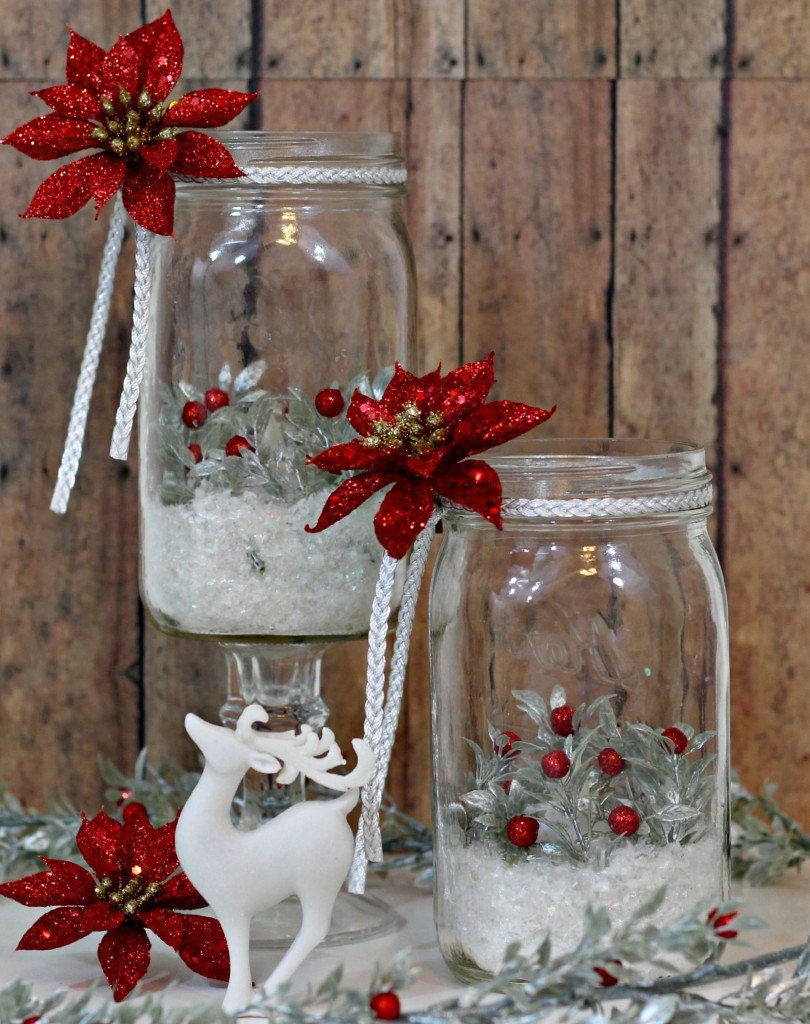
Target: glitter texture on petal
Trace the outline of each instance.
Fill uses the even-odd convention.
[[[98,950],[98,959],[104,973],[113,991],[114,1001],[119,1002],[125,998],[147,971],[150,961],[151,944],[142,925],[138,923],[123,923],[117,928],[109,932],[103,937]]]
[[[48,950],[71,944],[95,931],[106,930],[115,919],[113,911],[105,905],[99,905],[99,913],[90,913],[87,907],[65,906],[49,911],[38,919],[21,938],[17,948],[21,950]],[[118,919],[123,915],[117,914]]]
[[[70,36],[66,59],[66,82],[71,85],[87,88],[97,93],[102,89],[102,70],[106,52],[99,46],[70,29]]]
[[[171,167],[179,152],[179,142],[174,139],[166,139],[146,145],[139,150],[140,157],[145,160],[160,171],[166,171]]]
[[[327,472],[336,473],[341,473],[347,470],[363,470],[373,468],[391,471],[397,468],[402,460],[398,455],[393,455],[365,445],[359,440],[354,440],[349,442],[334,445],[309,460],[313,465]]]
[[[391,483],[397,478],[391,474],[378,472],[368,472],[359,474],[344,481],[329,496],[321,512],[317,523],[313,526],[305,525],[306,532],[311,533],[320,532],[348,515],[379,490]]]
[[[380,543],[391,557],[398,559],[403,558],[418,535],[425,527],[435,505],[435,499],[431,488],[427,483],[406,481],[398,481],[385,497],[374,519],[375,533]]]
[[[10,881],[0,885],[0,894],[26,906],[84,905],[98,901],[95,892],[95,879],[86,869],[70,861],[48,859],[44,858],[49,870],[36,873],[15,881]]]
[[[197,891],[185,874],[180,872],[168,880],[163,886],[158,894],[148,906],[155,908],[170,908],[178,910],[193,910],[205,908],[208,904]]]
[[[175,836],[177,821],[173,820],[159,829],[154,829],[144,811],[142,818],[138,815],[130,815],[125,822],[123,838],[129,861],[127,866],[130,872],[137,872],[139,877],[145,882],[162,882],[176,871],[179,865],[175,847]]]
[[[99,144],[90,137],[95,126],[90,122],[54,113],[36,118],[19,127],[4,139],[4,143],[12,146],[29,157],[40,160],[53,159],[68,155],[83,149],[95,147]]]
[[[180,152],[172,167],[173,173],[194,177],[229,178],[242,176],[230,153],[221,143],[209,136],[199,132],[188,131],[180,134],[177,139],[180,145]]]
[[[93,197],[93,171],[85,162],[93,158],[89,157],[67,164],[53,172],[42,182],[22,216],[28,218],[62,219],[72,215],[87,203]]]
[[[241,92],[216,88],[211,88],[191,92],[183,96],[168,109],[162,120],[162,124],[168,126],[220,127],[228,123],[242,112],[245,108],[259,94]]]
[[[131,32],[124,37],[124,42],[138,53],[145,72],[141,85],[149,94],[153,101],[163,100],[167,97],[179,80],[183,65],[184,46],[169,9],[161,17]]]
[[[126,171],[126,160],[109,154],[98,154],[83,159],[90,170],[92,194],[96,204],[98,214],[104,206],[121,187]]]
[[[98,878],[110,877],[115,883],[121,878],[121,856],[120,849],[123,826],[101,810],[93,819],[87,819],[84,815],[76,840],[80,853]]]
[[[102,108],[97,94],[90,89],[71,85],[58,85],[31,93],[41,99],[57,113],[71,117],[100,120],[102,115]]]
[[[501,524],[502,485],[496,471],[483,460],[469,460],[456,465],[444,473],[435,475],[431,481],[436,493],[475,512],[499,528]]]
[[[103,65],[103,93],[114,101],[118,99],[120,90],[123,89],[132,96],[138,95],[145,73],[141,54],[132,47],[127,44],[124,38],[120,38],[106,56]]]
[[[143,161],[133,170],[128,169],[123,186],[123,200],[125,208],[134,221],[146,229],[162,235],[171,235],[173,228],[173,220],[175,189],[174,181],[168,173],[162,172]]]
[[[519,403],[507,401],[495,401],[476,410],[474,415],[460,423],[453,436],[453,448],[464,456],[476,454],[497,446],[524,434],[549,418],[555,410],[546,410]]]

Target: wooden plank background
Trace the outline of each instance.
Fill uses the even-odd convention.
[[[497,348],[500,388],[513,398],[560,405],[549,431],[558,434],[668,435],[705,444],[719,485],[714,533],[728,580],[732,630],[733,759],[749,787],[776,781],[784,807],[810,823],[810,736],[806,504],[810,501],[807,321],[810,278],[810,2],[803,0],[403,0],[177,0],[173,8],[187,44],[186,83],[262,88],[246,123],[255,128],[393,128],[403,133],[411,171],[408,216],[420,270],[420,368],[474,358]],[[213,712],[222,698],[223,672],[218,653],[207,646],[162,637],[144,622],[137,595],[136,499],[133,473],[106,457],[125,356],[132,251],[128,242],[80,478],[68,518],[47,512],[105,233],[87,210],[68,222],[20,222],[16,216],[46,169],[7,150],[0,161],[0,263],[4,284],[0,400],[7,415],[0,438],[1,678],[0,777],[32,802],[63,789],[93,810],[100,798],[95,752],[128,766],[145,740],[156,760],[179,749],[179,707]],[[163,10],[163,0],[56,0],[32,6],[1,0],[0,85],[6,130],[41,111],[27,91],[61,79],[67,23],[103,45]],[[405,809],[428,818],[428,691],[424,605],[413,653],[406,710],[392,774],[393,793]],[[341,737],[360,727],[363,651],[360,644],[333,649],[327,657],[326,692]]]

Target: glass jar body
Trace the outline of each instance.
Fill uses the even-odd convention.
[[[305,534],[340,479],[307,464],[307,456],[355,435],[344,415],[353,387],[381,391],[396,360],[410,361],[414,326],[414,276],[412,255],[402,215],[402,187],[360,184],[273,185],[233,182],[178,185],[174,236],[153,241],[150,325],[140,420],[142,593],[149,612],[164,631],[219,640],[305,642],[365,634],[380,555],[370,522],[376,509],[373,502],[325,534]],[[296,137],[221,135],[240,166],[337,165],[351,171],[375,162],[397,163],[394,139],[387,135]],[[325,388],[334,390],[319,404],[315,397]]]
[[[570,521],[507,517],[501,534],[465,515],[451,515],[432,583],[430,615],[433,718],[436,917],[442,955],[463,981],[497,970],[510,942],[533,950],[549,933],[557,953],[579,941],[586,904],[607,907],[613,920],[623,921],[663,884],[668,893],[656,919],[673,918],[695,904],[716,905],[727,889],[728,693],[727,613],[721,572],[706,529],[706,508],[673,514]]]

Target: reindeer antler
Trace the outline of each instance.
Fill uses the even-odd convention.
[[[346,763],[331,729],[324,728],[319,736],[309,725],[302,725],[300,733],[289,731],[276,733],[258,732],[252,728],[256,722],[266,723],[270,717],[258,703],[245,708],[236,724],[236,731],[241,741],[261,753],[284,763],[276,781],[287,785],[301,775],[330,789],[344,792],[365,785],[374,770],[376,758],[364,740],[352,740],[357,757],[357,765],[349,775],[333,775],[330,770]]]

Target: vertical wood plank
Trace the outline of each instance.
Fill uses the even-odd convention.
[[[102,792],[96,760],[99,753],[128,768],[137,753],[139,712],[135,490],[129,468],[108,459],[109,441],[126,358],[131,287],[117,290],[90,417],[85,453],[68,515],[58,518],[48,508],[59,462],[93,298],[108,215],[95,224],[89,207],[67,222],[20,220],[17,215],[50,167],[7,150],[0,165],[0,186],[7,199],[0,214],[0,270],[4,283],[0,400],[7,416],[0,440],[0,492],[2,499],[0,618],[2,629],[0,708],[6,740],[0,747],[0,777],[23,797],[41,803],[46,794],[65,793],[92,811],[99,805]],[[12,125],[34,115],[35,100],[27,95],[28,83],[10,82],[0,86],[4,112]],[[120,280],[133,279],[129,245],[118,273]]]
[[[646,0],[621,0],[621,77],[666,78],[690,78],[723,77],[725,64],[725,0]]]
[[[184,42],[185,47],[183,76],[206,79],[204,87],[213,81],[251,75],[252,7],[250,0],[172,0],[172,13]],[[160,17],[166,9],[166,0],[146,0],[146,13],[148,21]]]
[[[263,42],[260,74],[268,78],[309,79],[340,78],[392,78],[395,74],[394,24],[395,20],[394,0],[309,0],[305,3],[291,3],[287,0],[263,0]],[[300,119],[295,127],[305,126]]]
[[[106,49],[112,46],[119,35],[137,28],[141,23],[141,9],[139,0],[60,0],[44,10],[41,5],[3,2],[3,34],[0,43],[0,79],[22,81],[45,79],[38,87],[64,82],[65,60],[69,25],[82,35]]]
[[[777,3],[764,4],[755,0],[734,0],[735,36],[734,74],[740,77],[763,78],[810,78],[810,0],[781,0]]]
[[[810,499],[810,414],[807,399],[810,388],[806,322],[810,291],[810,82],[739,82],[732,86],[727,338],[724,348],[726,521],[725,525],[726,571],[730,599],[732,654],[733,759],[747,784],[759,789],[765,779],[777,783],[782,807],[810,823],[810,794],[806,785],[810,763],[807,735],[807,680],[810,668],[807,628],[810,617],[810,586],[806,572],[810,557],[805,515]]]
[[[470,82],[467,87],[464,177],[464,359],[480,358],[495,349],[499,393],[514,399],[559,408],[544,430],[557,436],[604,435],[608,430],[608,384],[610,355],[606,325],[607,294],[610,270],[610,200],[611,194],[610,85],[599,81],[570,82]]]
[[[465,0],[396,0],[395,15],[395,58],[396,76],[400,78],[461,78],[464,74],[464,32]]]
[[[615,11],[613,3],[601,0],[512,0],[505,6],[502,0],[468,0],[468,40],[467,65],[469,78],[610,78],[615,72]]]
[[[663,436],[694,441],[706,447],[710,465],[715,466],[718,428],[717,395],[717,306],[719,299],[718,239],[720,212],[720,83],[712,81],[622,81],[618,87],[614,328],[615,430],[620,435],[647,437]]]

